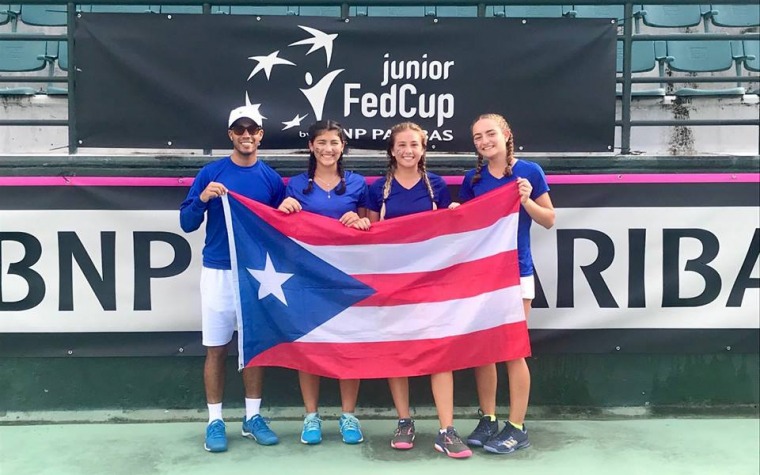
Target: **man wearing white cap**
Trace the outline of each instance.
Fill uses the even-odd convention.
[[[180,225],[185,232],[197,231],[207,215],[206,231],[201,278],[202,332],[203,344],[207,350],[204,369],[204,380],[209,416],[204,447],[209,452],[224,452],[227,448],[226,428],[222,416],[222,405],[227,347],[232,338],[237,322],[234,305],[232,275],[227,235],[222,204],[218,198],[231,190],[272,207],[277,207],[285,197],[285,189],[281,176],[265,163],[257,159],[257,151],[263,137],[262,118],[257,106],[246,105],[230,111],[228,123],[228,135],[233,145],[232,155],[205,165],[198,173],[186,198],[180,206]],[[259,413],[262,393],[263,368],[250,366],[242,371],[245,394],[246,415],[243,421],[242,434],[263,445],[278,444],[279,439]]]

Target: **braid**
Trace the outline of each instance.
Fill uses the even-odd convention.
[[[478,121],[485,119],[494,120],[505,135],[509,133],[510,137],[506,142],[507,155],[506,160],[507,163],[502,176],[511,176],[514,159],[514,135],[509,124],[502,115],[493,113],[487,113],[479,116],[473,123],[471,127],[471,130]],[[483,160],[482,156],[478,155],[478,164],[474,178],[473,176],[472,185],[480,181],[481,176],[482,162]]]
[[[389,196],[391,188],[393,178],[397,167],[395,159],[391,156],[388,163],[387,167],[386,176],[386,181],[383,188],[382,203],[380,214],[380,220],[384,219],[386,212],[386,202]]]
[[[308,182],[307,186],[303,191],[304,194],[309,194],[312,192],[316,167],[316,158],[313,152],[311,152],[309,157],[308,170]]]
[[[437,204],[435,200],[435,196],[429,178],[425,165],[424,154],[418,165],[418,168],[421,176],[425,184],[432,202],[432,209],[435,210],[437,209]]]
[[[483,164],[484,159],[483,159],[482,155],[478,154],[477,159],[476,172],[472,178],[471,183],[471,185],[474,185],[480,181],[482,177],[481,175]]]
[[[513,133],[510,133],[510,138],[506,141],[507,157],[507,164],[504,170],[504,176],[512,176],[512,169],[514,161],[514,137]]]
[[[340,179],[340,184],[336,187],[335,191],[337,195],[343,195],[346,190],[346,184],[345,173],[343,167],[343,155],[342,153],[337,162],[337,172]]]

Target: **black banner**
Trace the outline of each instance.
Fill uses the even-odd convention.
[[[399,18],[360,17],[341,20],[317,17],[273,17],[206,15],[129,15],[84,13],[77,19],[75,34],[76,81],[75,99],[78,142],[84,147],[171,148],[229,148],[226,130],[228,111],[247,102],[259,107],[265,130],[264,149],[305,149],[305,132],[314,119],[338,119],[348,129],[351,147],[383,150],[389,127],[405,120],[417,121],[428,133],[430,151],[472,151],[469,127],[477,115],[492,111],[506,116],[514,130],[518,151],[535,152],[610,151],[614,140],[616,25],[605,19]]]

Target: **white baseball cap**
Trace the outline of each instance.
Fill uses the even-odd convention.
[[[257,107],[249,105],[245,105],[232,110],[230,113],[228,123],[228,128],[231,128],[234,122],[242,118],[247,118],[254,122],[257,126],[261,127],[261,115]]]

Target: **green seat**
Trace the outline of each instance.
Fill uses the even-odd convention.
[[[48,65],[47,46],[47,42],[43,41],[27,40],[18,41],[4,40],[0,40],[0,72],[30,72],[42,70]],[[32,95],[36,94],[37,90],[31,87],[5,87],[0,89],[0,95]],[[19,77],[19,82],[23,82],[23,77]]]
[[[565,12],[572,10],[572,6],[552,5],[496,5],[494,6],[486,6],[485,17],[495,16],[498,17],[523,18],[557,18],[567,16]]]
[[[351,16],[364,16],[387,17],[421,17],[428,16],[428,12],[434,15],[435,9],[432,7],[427,8],[423,6],[369,6],[363,7],[351,7]]]
[[[297,10],[299,16],[312,16],[331,17],[340,18],[341,14],[341,10],[340,6],[310,6],[290,7]]]
[[[162,5],[158,8],[161,14],[203,14],[203,7],[200,5]]]
[[[69,65],[68,44],[65,40],[58,43],[58,53],[57,60],[58,68],[63,71],[68,71]],[[49,83],[46,90],[48,95],[68,95],[68,87],[63,83]]]
[[[11,23],[11,31],[15,32],[16,30],[18,18],[20,14],[21,7],[20,5],[0,4],[0,25]]]
[[[474,5],[470,6],[435,6],[435,17],[477,17],[477,6]]]
[[[712,5],[712,13],[710,17],[713,24],[724,27],[747,27],[760,26],[760,4],[733,5],[728,5],[718,4]]]
[[[539,5],[526,6],[514,5],[507,5],[505,8],[505,16],[509,18],[559,18],[564,16],[563,6],[559,5],[547,5],[543,6]]]
[[[298,12],[297,7],[281,6],[232,6],[229,13],[237,15],[252,15],[275,16],[297,15]]]
[[[760,72],[760,41],[753,41],[745,40],[743,43],[743,53],[745,58],[743,62],[745,69],[754,72]]]
[[[664,43],[651,41],[634,41],[632,44],[631,73],[643,73],[651,71],[658,65],[661,78],[664,74],[664,62],[658,59],[663,55],[658,54],[657,49],[664,50]],[[666,95],[666,88],[661,84],[658,88],[636,89],[632,90],[631,96],[650,96],[661,97]],[[616,71],[619,75],[623,73],[624,45],[622,41],[617,41],[617,54]],[[618,84],[616,90],[617,96],[622,96],[622,84]]]
[[[697,26],[702,22],[703,14],[701,6],[697,4],[692,5],[642,5],[638,11],[637,16],[641,18],[644,24],[651,27],[664,28],[681,28]]]
[[[91,5],[89,9],[84,11],[90,11],[93,13],[159,13],[160,8],[158,6],[140,5]]]
[[[67,22],[67,5],[63,4],[56,5],[52,4],[43,4],[39,5],[28,4],[21,6],[20,19],[24,24],[38,26],[66,26]]]
[[[581,18],[611,18],[620,21],[624,18],[624,7],[621,5],[574,5],[572,11],[565,11],[565,16]]]
[[[743,52],[737,52],[737,45],[732,45],[731,41],[721,40],[703,41],[666,41],[667,55],[666,60],[670,70],[689,73],[701,73],[727,71],[733,67],[737,68],[736,75],[740,76],[740,64],[739,60]],[[685,87],[675,91],[675,96],[735,95],[742,95],[746,92],[743,87],[738,86],[727,89],[698,88]]]

